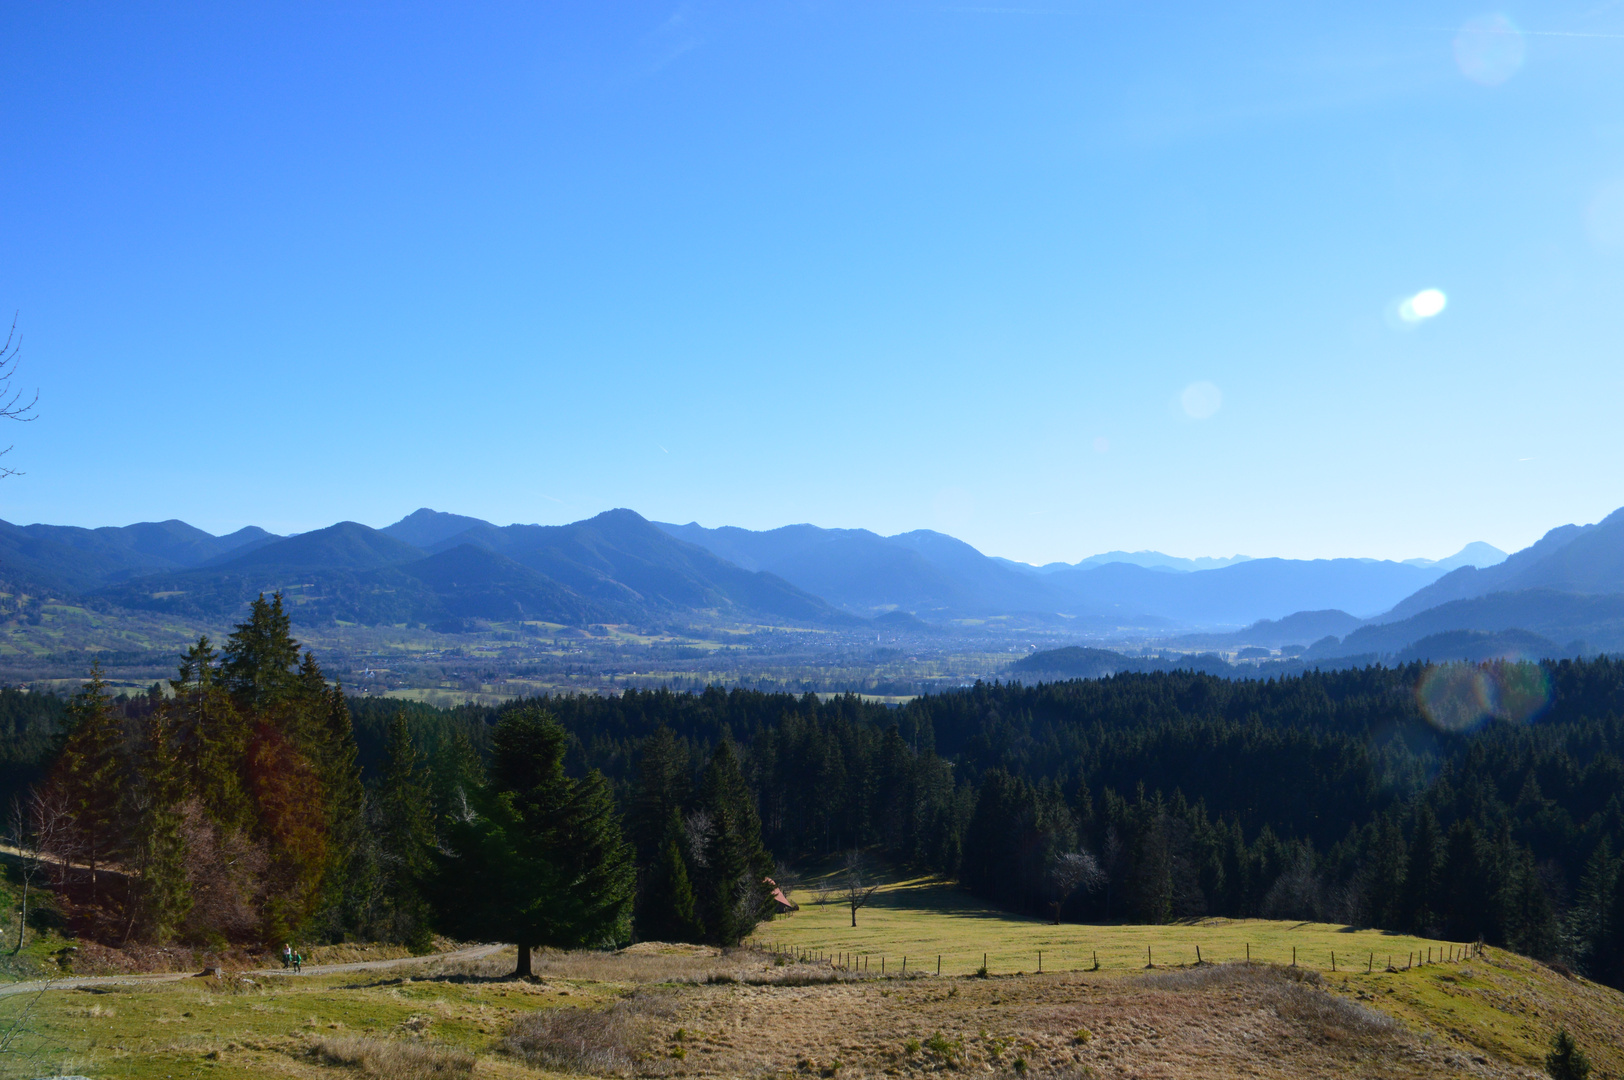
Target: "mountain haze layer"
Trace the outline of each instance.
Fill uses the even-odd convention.
[[[1307,660],[1404,655],[1419,642],[1471,651],[1549,646],[1567,651],[1624,648],[1624,512],[1590,526],[1563,526],[1500,562],[1498,549],[1476,543],[1443,560],[1229,558],[1185,561],[1153,552],[1113,553],[1041,568],[990,557],[954,537],[924,529],[886,537],[867,530],[794,525],[766,531],[655,523],[623,508],[565,525],[496,525],[477,518],[423,508],[380,530],[351,521],[283,538],[253,527],[219,538],[178,521],[94,529],[0,523],[0,579],[14,595],[76,597],[109,611],[165,613],[218,622],[234,618],[259,593],[283,592],[301,622],[429,626],[452,630],[524,621],[569,625],[698,620],[838,628],[871,625],[880,632],[927,637],[951,626],[1011,630],[1022,625],[1085,638],[1154,641],[1182,650],[1305,651]]]

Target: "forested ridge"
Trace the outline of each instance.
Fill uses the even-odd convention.
[[[1188,672],[1142,673],[1033,686],[982,684],[889,707],[855,698],[719,690],[554,697],[451,710],[340,696],[291,640],[278,605],[262,604],[217,657],[200,644],[167,693],[111,701],[88,690],[66,706],[39,695],[0,694],[7,778],[50,801],[84,796],[83,760],[101,754],[130,777],[107,807],[100,858],[173,871],[172,900],[149,896],[164,873],[144,869],[124,919],[147,936],[367,936],[422,940],[431,928],[585,943],[643,937],[736,941],[768,912],[762,877],[861,848],[897,864],[957,876],[966,888],[1004,907],[1062,918],[1158,922],[1203,914],[1321,919],[1499,943],[1624,984],[1624,663],[1607,659],[1553,663],[1380,667],[1241,681]],[[595,882],[594,900],[563,926],[471,904],[454,886],[499,875],[525,877],[538,895],[565,896],[572,882]],[[235,884],[199,880],[187,844],[237,851]],[[210,694],[235,741],[206,753],[195,717]],[[236,897],[236,923],[208,922],[224,892]]]

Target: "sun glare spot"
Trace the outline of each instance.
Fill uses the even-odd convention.
[[[1454,39],[1454,55],[1459,70],[1469,79],[1482,85],[1493,86],[1503,83],[1516,74],[1523,64],[1526,56],[1526,39],[1518,27],[1505,15],[1496,13],[1475,17],[1464,23]]]
[[[1206,381],[1199,381],[1186,386],[1180,398],[1183,410],[1189,416],[1196,419],[1211,418],[1221,407],[1223,398],[1221,392],[1213,383]]]
[[[1434,288],[1425,289],[1402,301],[1398,308],[1399,317],[1406,323],[1414,324],[1434,317],[1441,313],[1447,305],[1447,297],[1441,290]]]

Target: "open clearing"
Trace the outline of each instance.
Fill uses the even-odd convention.
[[[1335,975],[1264,964],[1228,964],[1164,970],[993,976],[858,977],[756,951],[639,946],[622,953],[544,953],[532,982],[510,980],[512,950],[470,960],[427,959],[411,971],[207,978],[18,995],[0,1002],[7,1019],[32,1005],[26,1059],[0,1053],[0,1068],[7,1077],[69,1073],[140,1080],[178,1077],[445,1080],[571,1072],[662,1077],[920,1077],[945,1071],[1035,1077],[1535,1077],[1540,1055],[1558,1024],[1568,1025],[1605,1075],[1624,1069],[1624,996],[1494,949],[1468,961],[1390,973]]]
[[[432,1080],[574,1074],[664,1077],[913,1077],[960,1072],[1019,1077],[1205,1078],[1210,1077],[1534,1077],[1556,1027],[1568,1026],[1605,1076],[1624,1073],[1624,995],[1496,949],[1442,963],[1448,944],[1316,924],[1213,920],[1159,927],[1056,925],[985,909],[946,882],[912,881],[892,885],[861,910],[853,932],[846,907],[810,902],[798,913],[763,925],[759,940],[789,951],[869,956],[862,972],[759,948],[730,950],[645,943],[620,952],[539,953],[534,981],[513,980],[511,947],[408,960],[366,959],[346,971],[244,972],[140,982],[101,980],[0,996],[0,1032],[20,1020],[22,1054],[0,1053],[0,1078],[79,1073],[96,1078],[250,1080]],[[1404,968],[1406,957],[1431,947],[1434,961]],[[1158,967],[1146,971],[1143,950],[1148,944]],[[973,974],[988,953],[989,978]],[[1404,970],[1386,971],[1388,954]]]
[[[754,939],[757,944],[815,951],[825,956],[853,955],[877,973],[883,960],[887,974],[899,969],[905,958],[910,970],[934,971],[940,955],[942,975],[973,974],[985,960],[992,974],[1037,971],[1040,951],[1044,971],[1092,970],[1097,955],[1100,970],[1119,971],[1195,963],[1199,947],[1201,959],[1210,962],[1249,960],[1290,965],[1294,958],[1297,965],[1331,973],[1333,953],[1337,972],[1406,966],[1415,957],[1436,959],[1461,952],[1465,945],[1332,924],[1214,918],[1159,926],[1061,923],[1013,915],[980,903],[948,881],[922,878],[885,885],[857,914],[857,926],[852,928],[849,908],[835,894],[819,905],[812,890],[804,887],[790,894],[802,910],[762,925]]]

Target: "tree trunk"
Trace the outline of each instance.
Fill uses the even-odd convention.
[[[517,945],[518,953],[517,966],[513,975],[517,978],[528,978],[532,976],[532,946],[522,942]]]
[[[17,955],[22,947],[26,924],[29,895],[30,878],[25,875],[21,906],[18,910],[19,925],[17,942],[12,952],[13,957]]]
[[[858,905],[854,902],[851,906],[851,925],[854,929],[857,925],[856,920],[856,912]]]

